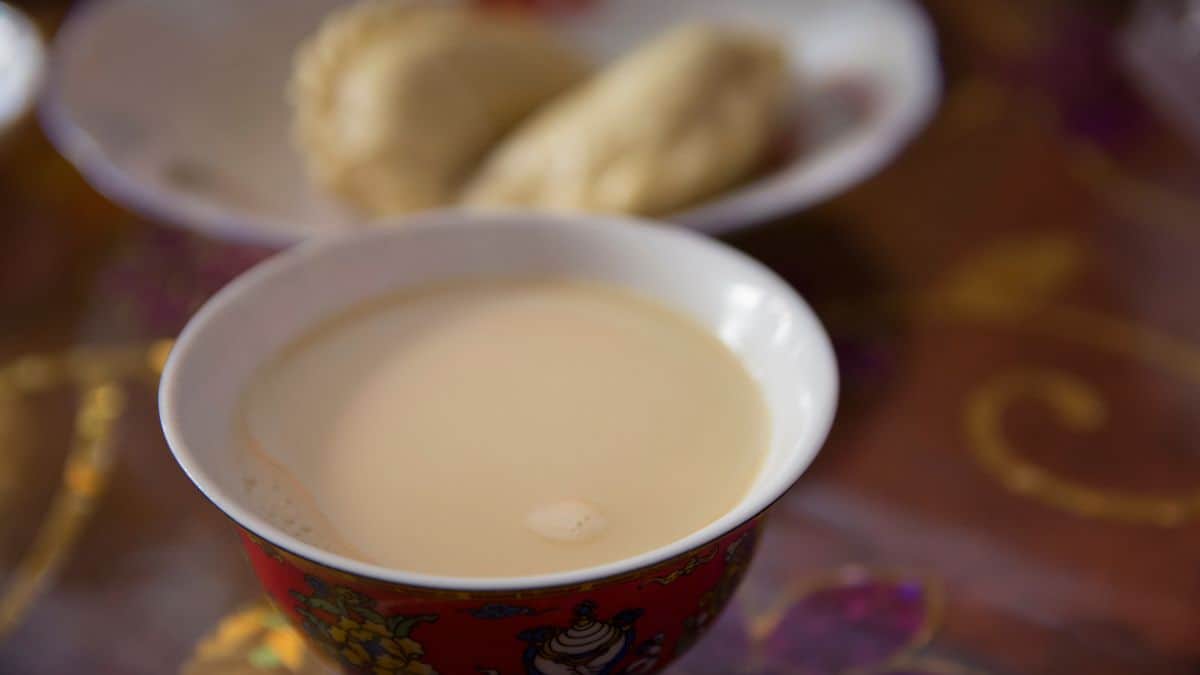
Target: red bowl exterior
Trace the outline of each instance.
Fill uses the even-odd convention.
[[[243,537],[251,563],[274,603],[305,635],[318,652],[339,663],[350,673],[445,675],[641,675],[657,672],[685,651],[704,632],[732,596],[750,562],[764,518],[760,516],[715,540],[671,560],[615,577],[571,586],[500,592],[443,590],[400,585],[351,574],[302,559],[243,530]]]

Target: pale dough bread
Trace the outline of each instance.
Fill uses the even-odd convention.
[[[534,24],[511,16],[489,14],[443,5],[386,0],[373,0],[333,13],[298,52],[290,92],[294,110],[294,136],[313,180],[352,203],[375,214],[402,213],[452,202],[470,172],[492,144],[533,109],[587,75],[588,68],[579,57]]]
[[[526,121],[491,153],[463,196],[468,204],[491,206],[498,205],[654,215],[674,211],[734,185],[758,168],[776,131],[787,87],[785,60],[779,45],[765,36],[741,28],[686,24],[651,41],[591,80],[568,92]]]

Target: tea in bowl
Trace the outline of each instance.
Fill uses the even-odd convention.
[[[308,243],[260,264],[213,297],[184,329],[166,366],[160,390],[161,421],[171,450],[193,483],[241,529],[252,565],[275,604],[321,651],[352,673],[651,673],[663,668],[698,638],[730,599],[751,559],[766,508],[786,491],[815,457],[832,421],[837,391],[836,367],[828,339],[812,312],[786,283],[752,259],[707,238],[652,223],[609,217],[441,212],[412,219],[402,228]]]

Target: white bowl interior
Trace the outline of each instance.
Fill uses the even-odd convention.
[[[471,215],[443,211],[420,217],[413,227],[310,243],[278,256],[237,279],[206,304],[183,331],[165,369],[160,390],[160,409],[166,437],[177,459],[198,487],[225,512],[249,529],[302,556],[373,577],[420,585],[463,589],[549,586],[608,576],[682,553],[750,519],[779,497],[811,462],[828,432],[836,405],[837,371],[829,340],[814,314],[786,283],[755,261],[723,245],[697,235],[632,221],[598,218],[576,220],[520,214]],[[314,548],[283,533],[248,511],[241,498],[232,423],[241,392],[262,362],[317,323],[357,303],[407,288],[446,281],[541,277],[591,280],[617,285],[654,298],[695,318],[738,354],[763,389],[773,420],[773,442],[765,464],[750,493],[735,509],[705,529],[667,547],[631,559],[578,572],[509,579],[464,579],[412,574],[352,561]]]
[[[295,48],[341,0],[89,0],[74,12],[55,40],[50,81],[42,113],[51,138],[95,186],[115,200],[170,222],[228,238],[283,244],[362,225],[360,218],[310,185],[288,137],[290,115],[284,93]],[[581,12],[552,19],[553,25],[598,62],[607,61],[677,22],[704,18],[757,25],[778,35],[789,51],[795,82],[794,116],[780,142],[798,149],[774,172],[667,220],[710,232],[728,231],[826,199],[879,169],[922,127],[936,105],[941,83],[934,34],[924,14],[908,0],[596,0]]]

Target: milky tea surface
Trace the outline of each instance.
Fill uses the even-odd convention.
[[[253,510],[294,536],[335,553],[400,570],[450,576],[517,576],[574,570],[612,562],[665,546],[710,524],[744,498],[762,464],[770,442],[768,413],[757,385],[729,349],[691,319],[641,296],[603,285],[563,280],[441,286],[372,302],[326,322],[280,352],[256,374],[241,401],[237,438],[245,468],[245,497]]]

